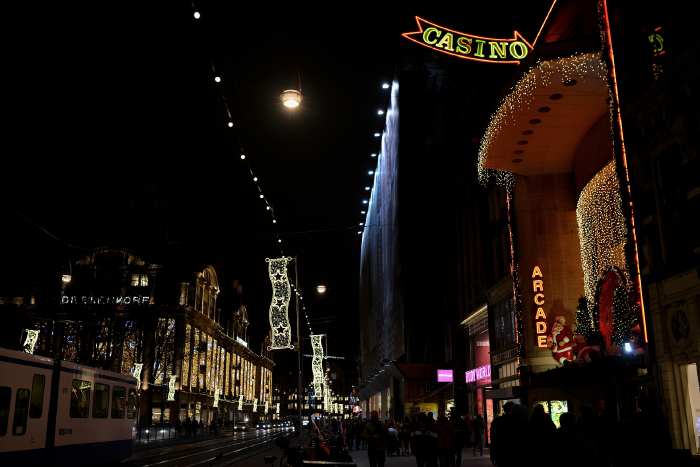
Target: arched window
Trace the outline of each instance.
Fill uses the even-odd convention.
[[[212,266],[208,266],[200,273],[197,283],[197,299],[195,303],[195,309],[205,315],[212,320],[216,320],[216,301],[219,291],[219,287],[217,274]]]

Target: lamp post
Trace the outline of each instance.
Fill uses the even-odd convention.
[[[298,260],[299,259],[295,256],[294,260],[295,270],[295,299],[296,317],[297,339],[298,381],[298,412],[299,436],[301,436],[302,424],[302,404],[304,399],[302,397],[302,373],[303,369],[302,364],[302,345],[300,325],[299,294]]]

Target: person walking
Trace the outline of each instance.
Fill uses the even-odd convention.
[[[472,423],[472,430],[474,443],[473,446],[473,456],[477,456],[476,455],[477,448],[479,450],[480,456],[483,456],[484,433],[485,425],[484,420],[481,414],[477,414],[474,419]]]
[[[436,431],[438,435],[437,444],[440,467],[454,467],[455,431],[453,424],[444,416],[439,416],[436,427]]]
[[[379,419],[378,412],[373,410],[371,413],[371,419],[366,425],[363,432],[363,436],[367,442],[370,467],[384,467],[385,462],[386,442],[387,434],[383,424]]]
[[[462,459],[462,454],[470,434],[468,425],[464,419],[464,418],[458,415],[453,415],[453,424],[455,431],[454,458],[454,465],[457,467],[461,467]]]

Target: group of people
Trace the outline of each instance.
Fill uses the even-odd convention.
[[[179,436],[184,434],[187,437],[196,437],[200,433],[204,433],[205,429],[208,429],[210,434],[218,434],[220,429],[220,424],[216,419],[212,419],[208,426],[204,424],[201,420],[198,421],[187,416],[183,422],[178,419],[175,420],[175,428]]]
[[[569,412],[560,414],[558,429],[541,404],[535,404],[528,419],[528,407],[507,401],[503,407],[503,412],[491,422],[490,453],[492,462],[499,467],[510,467],[553,460],[558,464],[565,458],[567,467],[589,466],[620,467],[631,467],[671,465],[675,466],[694,465],[685,459],[676,457],[670,448],[670,439],[666,428],[667,424],[660,412],[647,402],[627,413],[622,417],[605,407],[604,400],[581,408],[576,414]]]
[[[400,424],[392,421],[381,422],[377,412],[372,412],[369,421],[356,420],[347,429],[346,438],[349,449],[367,449],[370,467],[383,467],[387,456],[415,456],[417,467],[450,467],[461,466],[463,449],[471,444],[474,456],[483,454],[485,422],[479,414],[474,419],[453,416],[449,419],[442,415],[436,421],[432,413],[420,413]]]

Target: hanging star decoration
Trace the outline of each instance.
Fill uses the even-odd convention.
[[[324,352],[322,342],[323,335],[311,335],[312,349],[313,353],[312,360],[312,369],[314,392],[316,399],[322,397],[324,380],[324,371],[323,366]]]
[[[23,345],[23,349],[26,353],[33,354],[35,349],[36,344],[38,340],[39,334],[39,330],[27,329],[26,332],[26,336],[25,341]]]
[[[136,363],[135,362],[134,367],[132,374],[135,379],[140,382],[141,374],[143,366],[143,363]]]
[[[170,401],[175,401],[176,381],[176,375],[171,375],[168,385],[168,393],[167,400]]]
[[[272,286],[273,291],[271,304],[269,310],[269,318],[272,334],[269,350],[289,349],[294,347],[291,344],[291,329],[289,320],[288,311],[291,293],[291,288],[287,273],[287,267],[293,258],[287,257],[282,257],[278,258],[267,258],[269,276]]]

